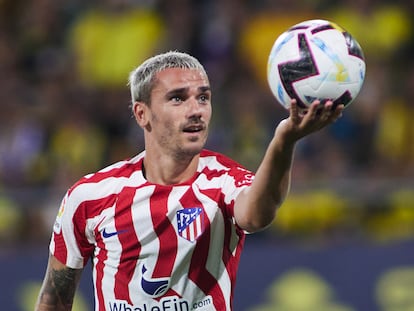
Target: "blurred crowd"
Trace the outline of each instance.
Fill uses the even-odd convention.
[[[293,24],[309,19],[320,18],[334,21],[349,31],[360,43],[365,53],[367,68],[365,84],[358,98],[345,112],[342,118],[329,128],[300,142],[297,149],[293,177],[292,194],[273,229],[280,234],[301,234],[335,232],[339,228],[354,232],[368,231],[383,239],[393,235],[400,237],[414,237],[414,104],[414,24],[414,1],[346,0],[254,0],[88,0],[0,0],[0,243],[45,241],[48,237],[61,198],[67,188],[82,176],[119,160],[133,156],[143,149],[143,135],[131,116],[127,78],[130,71],[148,57],[167,50],[185,51],[199,58],[208,71],[213,89],[213,122],[207,147],[229,155],[250,169],[255,170],[278,122],[287,116],[287,112],[276,102],[267,84],[266,73],[267,58],[275,38]]]

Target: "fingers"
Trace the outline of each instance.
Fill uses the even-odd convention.
[[[297,100],[296,99],[292,99],[291,101],[290,112],[291,117],[293,116],[298,120],[299,120],[305,116],[307,114],[308,110],[301,107],[297,104]]]
[[[282,121],[277,128],[275,134],[282,133],[291,140],[296,141],[309,134],[317,131],[336,121],[342,114],[345,105],[338,105],[329,100],[325,102],[323,102],[316,100],[306,109],[302,109],[297,104],[296,100],[292,99],[289,111],[290,113],[289,118]]]
[[[331,123],[337,120],[342,114],[343,108],[344,110],[344,105],[340,104],[341,105],[335,105],[330,99],[324,102],[318,101],[320,100],[316,100],[310,105],[308,119],[311,120],[320,122],[323,126]]]
[[[320,129],[336,121],[342,114],[343,108],[344,110],[344,105],[339,105],[335,104],[330,100],[324,101],[316,100],[306,109],[300,109],[297,104],[296,100],[293,99],[291,102],[290,113],[290,117],[293,123],[299,129],[301,129],[305,132],[312,132]]]
[[[291,119],[294,124],[299,124],[301,120],[299,112],[299,107],[298,109],[297,103],[295,99],[293,99],[291,100],[290,113],[290,117]]]

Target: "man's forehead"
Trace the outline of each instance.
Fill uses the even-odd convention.
[[[168,88],[175,87],[189,86],[194,85],[198,85],[209,86],[208,78],[204,72],[204,71],[197,69],[170,68],[167,68],[157,73],[156,78],[157,82],[156,84],[162,87],[163,86]]]

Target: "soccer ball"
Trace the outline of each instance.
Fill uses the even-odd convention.
[[[268,60],[267,76],[271,91],[277,99],[285,108],[289,109],[291,99],[296,99],[298,106],[305,109],[316,99],[321,101],[332,100],[334,105],[342,104],[346,107],[356,98],[364,82],[366,66],[363,52],[358,42],[345,30],[333,22],[322,20],[308,20],[293,26],[277,38],[271,50]]]

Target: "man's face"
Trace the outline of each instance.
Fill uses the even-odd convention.
[[[147,141],[147,148],[159,148],[160,151],[179,159],[191,157],[199,153],[204,146],[208,135],[208,126],[212,115],[210,85],[208,79],[203,72],[193,69],[187,69],[171,68],[162,71],[156,75],[156,82],[151,94],[151,102],[147,110],[148,116],[147,115],[148,122],[146,128],[148,130]]]

